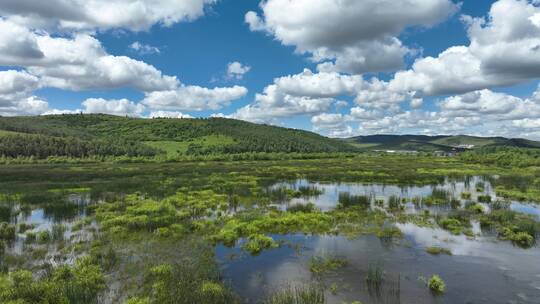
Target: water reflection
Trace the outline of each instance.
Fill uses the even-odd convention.
[[[532,215],[540,221],[540,205],[533,203],[510,200],[497,196],[496,192],[490,181],[495,177],[488,178],[479,176],[475,176],[459,180],[446,178],[443,184],[420,186],[404,186],[377,184],[347,183],[324,183],[312,182],[304,179],[286,183],[277,183],[269,188],[274,190],[285,188],[297,190],[303,187],[311,187],[320,190],[320,194],[308,196],[296,197],[287,200],[282,196],[274,202],[287,205],[313,203],[324,212],[336,207],[339,201],[340,193],[348,193],[355,196],[366,196],[370,198],[373,207],[375,201],[383,201],[386,207],[390,198],[395,197],[405,201],[405,211],[409,213],[417,213],[427,209],[434,213],[444,213],[452,209],[450,204],[425,206],[425,204],[419,207],[411,202],[421,199],[425,199],[439,192],[449,193],[448,200],[455,200],[459,202],[462,209],[467,203],[478,201],[483,196],[489,196],[492,202],[497,201],[507,201],[511,210]],[[491,211],[490,203],[481,203],[487,212]]]

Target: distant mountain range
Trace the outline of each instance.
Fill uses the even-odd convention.
[[[400,150],[426,152],[441,151],[449,151],[475,149],[488,146],[506,146],[530,148],[540,148],[540,142],[517,138],[491,137],[481,137],[461,135],[451,136],[441,135],[437,136],[415,135],[371,135],[367,136],[359,136],[345,139],[345,141],[350,143],[361,150]]]

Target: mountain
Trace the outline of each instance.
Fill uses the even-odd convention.
[[[75,157],[97,155],[114,155],[147,156],[161,154],[172,156],[191,154],[261,152],[298,152],[302,153],[319,152],[348,152],[358,150],[348,143],[337,139],[332,139],[307,131],[251,123],[239,120],[220,118],[196,119],[170,119],[166,118],[152,119],[132,118],[98,114],[56,115],[24,117],[0,117],[0,156],[32,156],[45,157],[54,155]]]
[[[446,151],[476,149],[491,146],[503,146],[529,148],[540,148],[540,142],[523,139],[510,139],[502,137],[481,137],[461,135],[452,136],[440,135],[436,136],[416,135],[370,135],[368,136],[359,136],[346,139],[344,140],[350,143],[362,150],[400,150],[428,152],[439,151]]]

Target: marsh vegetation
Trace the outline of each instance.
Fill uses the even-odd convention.
[[[421,303],[430,303],[441,297],[454,302],[473,301],[478,298],[515,300],[518,292],[533,300],[539,291],[533,286],[540,256],[537,240],[540,235],[540,210],[534,199],[524,201],[523,197],[535,196],[537,169],[517,169],[465,163],[457,159],[416,156],[359,155],[348,158],[300,159],[255,161],[216,161],[179,163],[56,165],[13,165],[0,168],[0,229],[1,299],[6,302],[57,303],[236,303],[397,303],[414,299]],[[501,288],[488,295],[474,292],[479,280],[467,279],[470,272],[489,279]],[[509,257],[519,262],[504,266],[514,273],[511,279],[493,264],[508,262]],[[430,279],[423,282],[417,279],[426,274]]]

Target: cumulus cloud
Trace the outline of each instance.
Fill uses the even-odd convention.
[[[198,86],[183,86],[183,85],[173,90],[157,91],[148,93],[142,103],[153,109],[162,110],[180,110],[199,111],[211,109],[212,110],[217,110],[229,105],[233,101],[244,97],[248,92],[246,88],[241,86],[225,87],[220,87],[211,89]]]
[[[179,119],[188,118],[194,118],[193,116],[181,112],[175,111],[154,111],[156,112],[151,112],[149,116],[151,118],[175,118]]]
[[[235,61],[228,64],[227,69],[227,77],[230,79],[235,79],[239,80],[243,78],[243,76],[251,70],[251,67],[243,64],[239,62]]]
[[[311,118],[311,122],[313,125],[313,130],[316,132],[322,132],[332,137],[349,137],[353,135],[353,130],[351,126],[347,124],[347,117],[341,114],[322,113]]]
[[[474,18],[467,16],[461,17],[465,24],[470,42],[469,46],[454,46],[444,51],[436,57],[428,57],[416,60],[410,70],[397,72],[391,83],[391,89],[413,91],[420,95],[431,95],[461,93],[497,86],[511,85],[540,77],[540,21],[540,8],[531,2],[522,0],[499,0],[492,5],[487,18]]]
[[[261,3],[262,17],[255,12],[248,12],[245,16],[245,21],[252,31],[265,31],[285,45],[296,47],[296,52],[310,54],[313,60],[320,63],[319,71],[337,71],[353,73],[361,73],[375,71],[393,70],[402,66],[402,57],[411,50],[401,44],[397,37],[405,28],[413,26],[431,26],[443,20],[458,10],[458,6],[449,0],[425,0],[391,1],[366,0],[362,1],[350,0],[339,1],[327,0],[268,0]]]
[[[365,81],[361,75],[349,75],[332,72],[322,72],[314,73],[306,68],[302,73],[275,78],[273,84],[266,86],[262,93],[256,94],[254,102],[238,110],[232,115],[236,118],[258,122],[270,122],[278,118],[289,117],[297,115],[317,115],[326,111],[333,107],[341,107],[347,103],[339,98],[346,97],[352,97],[357,104],[367,108],[376,108],[394,111],[399,108],[399,104],[411,99],[410,94],[389,91],[388,83],[375,78]]]
[[[136,41],[129,45],[130,49],[136,52],[140,55],[160,54],[160,49],[156,47],[146,44],[141,43],[137,41]]]
[[[203,15],[206,6],[213,4],[217,0],[154,0],[150,1],[142,0],[51,0],[45,1],[23,0],[3,0],[0,9],[0,15],[9,16],[13,20],[26,26],[33,27],[37,26],[62,30],[106,30],[120,28],[136,31],[147,30],[154,24],[159,24],[165,26],[170,26],[178,22],[194,20]]]
[[[306,114],[315,115],[328,110],[331,106],[337,102],[336,98],[342,95],[353,95],[363,85],[363,80],[361,76],[357,76],[341,75],[337,73],[314,73],[306,68],[302,73],[294,75],[286,76],[275,79],[273,84],[266,86],[263,92],[256,94],[255,99],[253,103],[239,109],[233,115],[235,118],[258,122],[270,122],[276,118],[287,117]]]
[[[39,79],[25,71],[9,70],[5,71],[0,71],[0,116],[31,115],[40,114],[43,112],[48,110],[48,102],[38,97],[32,95],[33,91],[39,87]]]
[[[367,109],[362,106],[352,107],[348,115],[323,113],[312,120],[313,126],[317,131],[331,135],[335,134],[335,130],[345,130],[353,124],[357,124],[357,128],[353,128],[353,134],[424,134],[428,135],[445,134],[466,134],[484,136],[532,137],[540,140],[540,100],[537,99],[540,89],[529,98],[524,99],[503,93],[483,90],[448,97],[435,104],[439,108],[435,111],[413,110],[409,111],[386,109]]]
[[[141,104],[135,103],[126,99],[118,99],[108,100],[101,98],[90,98],[82,102],[82,106],[84,107],[83,113],[98,113],[115,115],[124,116],[140,116],[145,109],[145,107]]]

